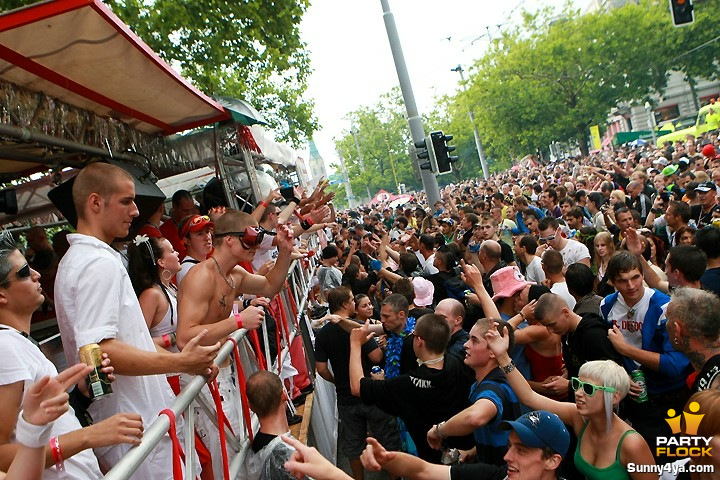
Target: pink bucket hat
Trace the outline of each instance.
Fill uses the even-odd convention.
[[[516,266],[508,266],[500,269],[493,273],[490,278],[494,293],[492,300],[494,301],[498,299],[510,297],[528,285],[532,285],[534,283],[526,281],[524,277]]]
[[[418,307],[425,307],[431,305],[433,301],[434,291],[434,284],[425,278],[419,277],[414,277],[412,280],[413,287],[415,294],[415,299],[413,300],[413,304]]]

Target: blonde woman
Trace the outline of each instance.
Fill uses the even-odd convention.
[[[612,285],[608,285],[608,280],[606,276],[607,267],[610,259],[615,254],[615,246],[613,237],[611,233],[606,231],[598,233],[595,237],[593,242],[594,246],[594,265],[596,272],[596,284],[595,291],[601,296],[607,296],[615,291]]]
[[[628,473],[628,464],[655,465],[655,460],[646,441],[615,413],[620,401],[627,395],[630,387],[630,379],[624,368],[610,360],[590,361],[581,366],[578,376],[571,379],[571,386],[575,393],[575,403],[555,401],[534,392],[523,376],[517,369],[507,353],[509,337],[505,330],[502,337],[495,326],[487,332],[485,338],[501,369],[505,372],[508,382],[522,404],[532,409],[542,409],[557,414],[568,427],[573,429],[578,439],[574,460],[576,468],[587,480],[640,480],[657,480],[657,473]]]

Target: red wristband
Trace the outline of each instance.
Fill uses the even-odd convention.
[[[268,208],[268,204],[264,201],[261,201],[259,204],[259,206],[264,206],[262,207]]]
[[[239,313],[236,313],[235,316],[238,330],[243,328],[243,324],[242,319]]]
[[[50,439],[50,447],[55,463],[56,469],[61,472],[65,470],[64,465],[64,459],[58,438],[59,437],[54,437]]]
[[[168,334],[164,334],[163,333],[162,338],[164,342],[164,347],[166,347],[167,348],[172,346],[172,344],[170,336]]]

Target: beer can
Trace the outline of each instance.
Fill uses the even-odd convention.
[[[374,374],[379,374],[382,370],[380,366],[376,365],[371,368],[371,373]]]
[[[638,369],[631,372],[631,377],[634,382],[642,388],[641,392],[634,400],[638,403],[645,403],[649,400],[647,391],[647,387],[644,373]]]
[[[108,394],[112,394],[112,389],[111,384],[106,373],[102,372],[102,350],[98,344],[89,344],[79,348],[79,355],[80,361],[94,368],[88,375],[87,381],[90,398],[94,400]]]

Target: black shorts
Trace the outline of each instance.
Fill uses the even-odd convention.
[[[382,445],[389,451],[397,451],[401,449],[401,444],[396,419],[374,406],[361,404],[354,405],[338,405],[339,418],[343,425],[341,431],[340,444],[342,452],[350,459],[358,458],[365,448],[368,431]]]

